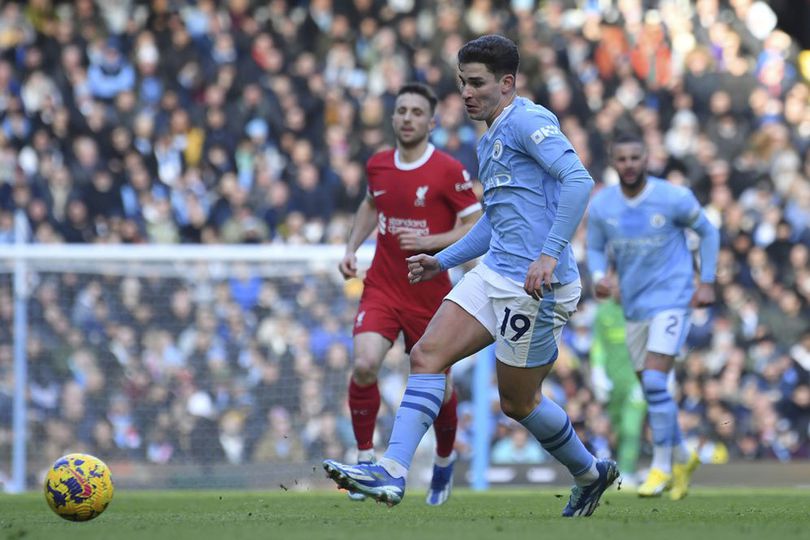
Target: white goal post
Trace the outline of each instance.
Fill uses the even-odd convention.
[[[20,493],[39,485],[47,467],[66,452],[87,452],[102,458],[127,487],[172,488],[257,488],[290,483],[300,489],[324,481],[312,465],[324,458],[355,459],[346,395],[351,364],[351,332],[362,287],[360,279],[345,281],[337,269],[346,249],[343,245],[191,245],[25,244],[25,217],[16,214],[16,244],[0,244],[0,491]],[[474,453],[466,478],[474,489],[486,488],[490,437],[489,400],[494,359],[488,349],[482,362],[466,362],[469,388],[475,402]],[[379,377],[382,402],[374,446],[385,447],[408,373],[408,359],[400,342],[388,354]],[[433,452],[431,431],[414,464],[428,474]],[[373,258],[374,242],[367,242],[357,252],[361,278]]]
[[[100,296],[114,296],[103,309],[113,310],[127,301],[117,287],[137,287],[138,283],[165,280],[191,290],[193,295],[207,295],[205,302],[210,302],[212,311],[220,310],[218,286],[238,275],[277,285],[274,292],[283,297],[293,292],[282,288],[287,280],[295,281],[295,286],[312,279],[328,286],[331,295],[320,299],[327,305],[343,293],[345,283],[336,268],[346,249],[341,245],[107,245],[80,244],[39,245],[19,243],[0,245],[0,301],[13,301],[13,327],[11,344],[1,344],[13,352],[13,372],[5,381],[13,380],[13,409],[11,463],[0,463],[0,481],[8,492],[21,492],[31,485],[45,458],[52,459],[53,455],[38,456],[37,452],[48,452],[50,443],[39,439],[52,426],[41,426],[32,434],[32,416],[45,425],[53,414],[59,417],[63,395],[72,378],[85,378],[81,366],[70,365],[56,392],[43,380],[33,392],[48,410],[32,410],[31,368],[30,351],[43,349],[43,344],[30,344],[67,319],[73,327],[82,323],[82,309],[95,307],[81,305],[86,299],[81,286],[68,293],[63,292],[60,276],[79,275],[78,283],[102,283]],[[187,338],[171,317],[153,313],[153,324],[140,334],[143,341],[157,338],[162,325],[174,338]],[[153,292],[151,298],[142,292],[140,309],[166,309],[170,302]],[[352,298],[344,305],[343,337],[351,334],[345,323],[354,316],[358,284],[354,284]],[[263,331],[265,341],[272,342],[274,325],[283,325],[269,316],[261,328],[258,320],[249,331]],[[359,268],[367,268],[375,251],[373,245],[364,245],[357,252]],[[70,446],[59,450],[68,452],[74,445],[89,452],[94,447],[74,438]],[[255,367],[238,366],[244,378],[258,377]],[[70,424],[78,429],[90,429],[77,417]],[[95,342],[96,348],[111,349],[115,344]],[[99,408],[85,396],[84,409]],[[73,334],[67,333],[61,341],[54,348],[61,347]],[[237,351],[237,362],[248,362],[240,357],[248,353]],[[171,293],[171,286],[163,285],[157,290]],[[147,433],[140,432],[141,444],[146,444]],[[40,290],[47,287],[58,289],[47,294]],[[48,297],[59,305],[46,306]],[[289,303],[289,298],[278,298],[279,303]],[[31,305],[37,305],[37,315],[31,312]],[[117,319],[119,314],[111,313],[109,319]],[[68,363],[81,361],[69,356]],[[47,354],[58,354],[45,346]],[[93,339],[110,340],[108,335]],[[269,312],[277,306],[264,306]],[[257,318],[246,310],[246,317]],[[203,401],[203,408],[211,406]],[[218,313],[223,318],[230,314]]]

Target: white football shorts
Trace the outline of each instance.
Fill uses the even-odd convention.
[[[650,319],[639,321],[627,321],[627,345],[635,371],[642,371],[647,351],[675,357],[679,355],[688,334],[691,313],[689,309],[677,308],[659,312]]]
[[[510,366],[529,368],[550,364],[556,360],[563,327],[576,309],[581,293],[581,284],[579,280],[565,285],[553,284],[552,291],[546,291],[539,302],[524,292],[523,284],[499,274],[483,264],[479,264],[464,276],[445,298],[457,304],[476,318],[493,336],[496,346],[495,353],[498,360]]]

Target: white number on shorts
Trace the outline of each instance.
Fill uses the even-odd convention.
[[[514,336],[512,336],[511,341],[517,341],[527,332],[530,327],[531,321],[527,316],[520,314],[511,315],[511,311],[507,306],[504,311],[504,318],[500,330],[500,334],[504,337],[507,327],[507,322],[512,330],[516,332]]]

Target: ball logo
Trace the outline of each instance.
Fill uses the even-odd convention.
[[[503,144],[500,139],[496,139],[493,146],[492,157],[494,159],[499,159],[501,156],[503,152]]]
[[[651,216],[650,221],[651,226],[657,229],[662,227],[666,224],[666,219],[661,213],[656,213]]]

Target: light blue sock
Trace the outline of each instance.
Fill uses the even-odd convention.
[[[543,396],[540,403],[530,415],[519,422],[528,429],[541,444],[545,450],[566,466],[574,477],[580,476],[589,471],[596,460],[585,447],[576,433],[567,415],[563,409],[548,397]]]
[[[662,460],[655,460],[655,466],[666,471],[671,470],[671,463],[664,463],[663,461],[671,461],[671,448],[675,442],[681,443],[682,438],[677,419],[678,412],[677,407],[668,389],[667,380],[667,373],[655,370],[646,369],[642,371],[642,385],[648,405],[648,415],[654,446],[663,449],[668,449],[669,456],[664,456]]]
[[[384,455],[384,459],[392,460],[408,469],[419,442],[433,423],[442,405],[445,390],[446,374],[413,374],[409,376],[404,396],[396,415],[388,447]]]

